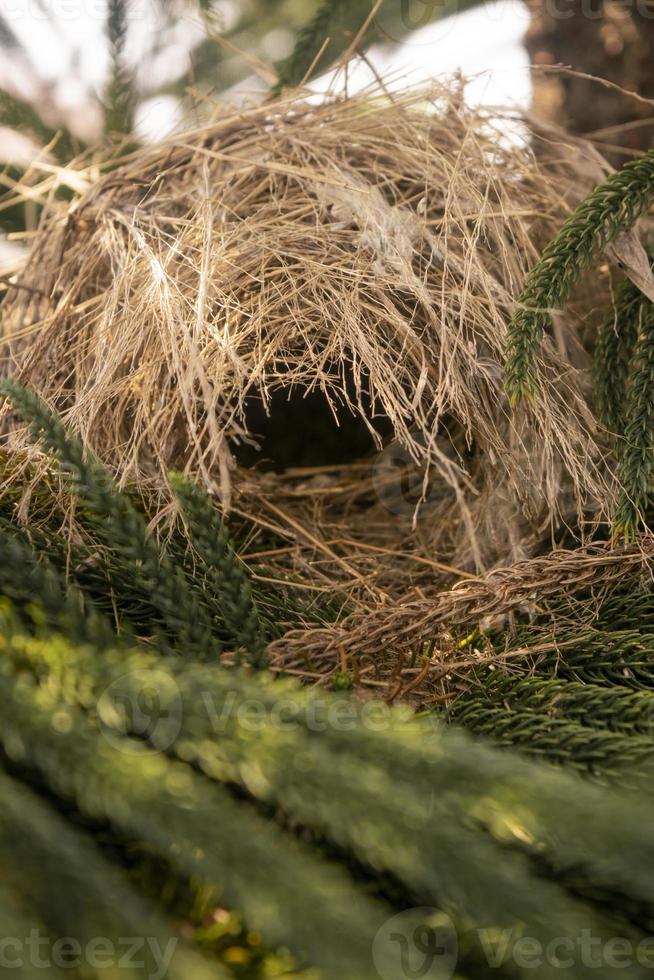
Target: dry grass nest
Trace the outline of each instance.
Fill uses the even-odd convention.
[[[344,593],[355,616],[384,616],[424,601],[450,581],[535,554],[563,527],[579,530],[587,516],[600,513],[607,495],[596,425],[585,398],[586,337],[607,294],[607,271],[598,270],[585,295],[556,318],[555,336],[543,347],[543,387],[534,411],[512,413],[502,390],[502,364],[508,319],[529,265],[591,185],[578,143],[497,110],[475,110],[465,106],[460,85],[439,85],[390,97],[383,90],[314,102],[297,96],[244,109],[220,107],[203,127],[131,154],[68,204],[49,202],[30,254],[2,303],[2,369],[38,391],[116,474],[121,484],[135,484],[168,500],[167,472],[180,468],[200,480],[228,511],[254,522],[248,554],[307,591]],[[6,448],[24,448],[25,436],[5,407],[2,423]],[[521,127],[522,137],[506,137],[506,121]]]

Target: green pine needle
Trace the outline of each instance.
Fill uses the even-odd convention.
[[[598,252],[605,248],[620,232],[629,229],[650,207],[654,198],[654,149],[628,163],[590,193],[565,223],[558,234],[545,249],[540,259],[529,274],[510,325],[505,366],[505,388],[513,405],[523,398],[533,399],[538,389],[538,362],[539,346],[551,320],[551,311],[565,304],[573,287]]]
[[[130,134],[133,128],[135,95],[133,75],[126,66],[124,57],[128,23],[128,0],[108,0],[106,31],[109,45],[111,64],[110,74],[105,97],[105,129],[107,133],[120,134]]]
[[[642,310],[647,299],[638,287],[628,279],[623,279],[616,292],[615,302],[611,307],[600,329],[595,347],[593,373],[595,402],[599,419],[611,434],[620,436],[624,435],[625,419],[625,402],[634,349],[637,341]]]
[[[238,557],[232,544],[223,519],[208,495],[199,487],[178,473],[171,473],[169,479],[182,508],[189,527],[191,541],[206,569],[206,588],[217,597],[220,610],[224,624],[238,647],[245,648],[253,665],[260,668],[266,665],[265,651],[266,643],[257,611],[252,596],[249,573]]]
[[[34,928],[35,917],[44,922],[54,935],[74,937],[84,952],[99,936],[116,951],[116,958],[125,955],[121,945],[129,935],[144,939],[140,958],[142,966],[129,972],[135,980],[147,980],[154,975],[159,965],[156,954],[170,955],[169,980],[188,980],[189,970],[197,969],[191,975],[200,980],[227,980],[222,970],[205,965],[198,954],[186,949],[150,904],[133,889],[122,871],[104,857],[91,838],[61,816],[35,793],[0,771],[0,793],[2,801],[0,812],[0,866],[3,879],[11,879],[31,912],[30,928]],[[107,975],[103,969],[96,970],[81,957],[83,975],[100,979]],[[18,936],[27,938],[29,931]]]
[[[45,556],[38,556],[24,536],[18,532],[11,534],[0,526],[0,594],[19,604],[22,622],[38,631],[57,629],[81,642],[90,641],[99,649],[111,644],[115,645],[117,638],[110,624],[82,593],[68,584]]]
[[[182,654],[204,657],[219,652],[220,644],[214,633],[210,616],[189,584],[182,569],[168,561],[153,536],[149,535],[144,517],[137,511],[129,497],[118,490],[110,474],[89,452],[85,452],[79,440],[66,430],[62,422],[35,393],[27,390],[13,379],[0,381],[0,395],[8,398],[17,412],[27,423],[33,438],[45,446],[57,459],[62,469],[70,478],[73,489],[81,501],[83,517],[89,520],[97,536],[110,547],[142,596],[152,607]]]
[[[630,378],[626,395],[624,427],[624,440],[618,474],[620,493],[613,529],[614,537],[633,541],[650,501],[654,468],[654,305],[647,299],[642,305],[637,339],[630,368]]]
[[[313,18],[298,34],[293,52],[278,68],[278,81],[273,90],[276,95],[285,87],[295,87],[305,79],[310,71],[315,72],[318,66],[323,67],[337,56],[344,46],[343,41],[345,27],[351,28],[358,21],[360,27],[371,10],[368,3],[356,0],[323,0]],[[316,61],[326,41],[330,42],[321,57]]]

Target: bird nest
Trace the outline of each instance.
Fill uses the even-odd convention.
[[[216,495],[225,511],[246,517],[253,528],[246,556],[311,594],[341,593],[355,613],[387,608],[460,577],[531,555],[561,526],[578,528],[605,496],[594,421],[584,400],[585,330],[607,291],[599,272],[588,293],[557,318],[555,336],[542,347],[542,389],[531,412],[511,413],[502,388],[502,366],[508,320],[528,267],[593,181],[582,172],[578,147],[500,111],[487,112],[466,107],[460,86],[436,85],[392,97],[381,91],[315,102],[297,97],[238,110],[221,107],[205,126],[127,156],[70,203],[48,206],[28,258],[2,303],[2,366],[52,404],[125,485],[133,484],[168,498],[167,475],[172,468],[190,473]],[[24,434],[4,412],[5,445],[24,447]]]

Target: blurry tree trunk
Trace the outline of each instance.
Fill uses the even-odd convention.
[[[585,73],[607,79],[646,98],[654,99],[654,0],[529,0],[532,22],[525,40],[533,65],[566,65]],[[625,161],[625,150],[640,151],[654,146],[654,104],[646,105],[592,81],[567,75],[535,71],[534,78],[536,111],[554,118],[573,131],[585,135],[595,135],[607,145],[607,154],[615,164]],[[609,150],[609,146],[622,147],[623,151]]]

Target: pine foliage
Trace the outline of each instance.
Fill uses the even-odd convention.
[[[623,279],[616,292],[615,303],[608,312],[597,338],[594,355],[594,368],[593,372],[595,404],[600,421],[614,435],[623,435],[625,427],[625,403],[633,354],[639,334],[641,316],[647,299],[639,288],[628,279]]]
[[[129,12],[129,0],[108,0],[106,30],[111,62],[111,71],[106,93],[105,128],[108,133],[127,134],[132,133],[134,104],[133,79],[125,63],[125,50]]]
[[[66,582],[45,556],[38,556],[23,534],[11,533],[0,526],[0,552],[3,557],[0,567],[0,590],[2,595],[13,600],[15,607],[21,609],[24,621],[34,628],[60,629],[80,641],[91,640],[99,647],[115,641],[115,636],[109,624],[82,593]]]
[[[577,208],[543,252],[541,257],[529,274],[509,328],[505,375],[505,387],[511,401],[516,404],[522,397],[533,398],[538,384],[538,357],[540,344],[550,323],[551,311],[565,304],[574,285],[596,255],[648,210],[654,199],[654,150],[628,163],[595,189]]]
[[[505,372],[505,389],[513,405],[525,397],[532,401],[539,386],[539,348],[550,323],[552,311],[566,303],[576,282],[598,253],[648,211],[654,200],[654,151],[650,151],[615,172],[584,199],[547,247],[529,275],[509,327]],[[619,501],[613,518],[614,536],[632,541],[644,520],[649,502],[654,468],[652,426],[654,419],[654,305],[633,282],[624,281],[617,292],[615,305],[607,315],[596,340],[593,378],[595,401],[600,421],[612,435],[618,460]]]
[[[254,582],[242,561],[218,509],[205,493],[180,476],[172,475],[188,528],[177,527],[164,548],[148,530],[149,521],[156,518],[156,505],[133,492],[119,491],[108,471],[80,445],[42,401],[10,381],[3,381],[0,388],[31,427],[33,438],[54,453],[66,481],[65,512],[74,506],[77,526],[87,535],[64,541],[60,530],[64,515],[54,513],[63,497],[54,479],[42,474],[30,494],[30,545],[53,569],[76,584],[86,598],[115,623],[122,633],[161,638],[182,655],[206,656],[223,648],[246,650],[252,662],[262,664],[266,640],[309,621],[321,623],[333,619],[342,608],[327,593],[321,602],[305,601],[293,591],[293,582]],[[17,534],[16,512],[22,493],[11,464],[0,459],[0,471],[6,474],[7,486],[0,502],[0,527],[11,537]]]
[[[127,495],[118,491],[111,476],[90,453],[85,453],[79,440],[65,430],[61,422],[35,394],[27,391],[11,379],[0,383],[0,394],[9,398],[14,408],[28,424],[33,437],[56,457],[62,470],[67,474],[82,506],[81,518],[90,523],[97,536],[107,544],[119,560],[121,567],[133,580],[134,587],[151,606],[166,632],[183,654],[208,656],[220,650],[208,613],[191,588],[181,568],[169,562],[153,536],[148,533],[146,521]]]
[[[321,966],[324,976],[374,977],[368,958],[370,941],[390,910],[368,900],[331,863],[300,847],[225,791],[236,782],[249,797],[278,806],[290,827],[298,821],[370,869],[387,870],[422,903],[442,902],[458,924],[510,929],[518,917],[545,944],[561,934],[611,935],[618,926],[601,909],[586,905],[537,870],[536,858],[545,853],[553,863],[565,865],[568,844],[558,836],[561,805],[582,825],[600,802],[596,790],[552,770],[534,767],[388,710],[388,729],[375,735],[356,722],[353,750],[345,747],[343,703],[331,713],[306,716],[303,695],[292,687],[207,667],[158,662],[147,654],[95,656],[90,648],[76,648],[63,639],[31,640],[4,630],[0,741],[14,763],[36,769],[52,792],[77,805],[86,817],[102,817],[126,837],[136,837],[167,858],[180,874],[194,874],[219,887],[226,900],[237,904],[271,943],[285,942]],[[589,879],[618,889],[646,835],[638,828],[639,810],[618,798],[605,800],[606,817],[594,815],[597,839],[577,856]],[[170,717],[171,696],[180,698],[179,733],[166,732],[157,754],[111,708],[128,700],[142,671],[161,692],[162,717]],[[602,849],[612,845],[616,812],[630,841],[619,869],[602,866]],[[654,901],[651,883],[636,875],[631,888],[640,901]],[[223,724],[213,729],[199,694],[210,699]],[[262,706],[262,722],[253,726],[252,705]],[[479,957],[473,930],[467,955]],[[294,701],[305,722],[291,722]],[[518,785],[529,809],[514,801]],[[523,835],[535,837],[525,854]],[[328,698],[322,711],[340,702]],[[112,694],[98,699],[98,687]]]
[[[654,470],[654,304],[647,300],[642,304],[638,327],[638,334],[629,371],[630,376],[626,396],[624,427],[624,445],[621,452],[618,474],[621,494],[614,525],[615,533],[628,539],[633,539],[646,511],[652,487],[652,474]]]
[[[175,890],[187,881],[242,917],[249,934],[260,935],[269,950],[288,949],[299,969],[318,969],[322,978],[365,980],[396,969],[391,950],[378,946],[379,932],[399,910],[436,908],[457,930],[459,977],[487,976],[489,942],[499,960],[491,975],[555,980],[561,967],[547,957],[534,972],[514,956],[514,943],[524,934],[547,948],[563,937],[577,949],[587,935],[605,944],[617,937],[637,946],[654,927],[654,844],[651,839],[654,682],[654,591],[647,581],[635,580],[542,612],[538,619],[484,639],[495,651],[523,650],[510,667],[481,667],[446,712],[421,715],[298,686],[263,672],[269,625],[260,615],[257,589],[211,497],[177,473],[170,476],[182,515],[174,546],[164,548],[149,531],[146,513],[33,393],[8,380],[0,388],[43,449],[55,458],[83,534],[72,545],[72,574],[48,517],[25,530],[0,500],[0,763],[0,866],[3,872],[0,906],[16,936],[36,926],[49,936],[119,936],[129,923],[134,933],[158,937],[161,946],[181,937],[163,902],[152,902],[126,870],[135,853],[165,869]],[[631,348],[612,349],[612,334],[601,337],[598,356],[602,411],[625,461],[649,467],[652,448],[639,412],[648,413],[650,307],[629,287],[620,288],[617,318],[628,323]],[[227,975],[221,959],[178,942],[167,975],[200,980]],[[632,960],[621,972],[627,979],[648,977],[649,964]],[[587,980],[587,964],[576,960],[566,975]],[[228,647],[238,664],[227,670],[216,656]],[[63,884],[70,901],[60,907],[54,891]],[[80,569],[99,547],[100,556],[91,572]],[[648,453],[630,457],[630,440]],[[624,396],[611,401],[612,386],[623,386]],[[640,484],[643,508],[650,485]]]
[[[35,930],[42,935],[48,935],[32,908],[26,907],[21,895],[4,880],[0,880],[0,922],[2,923],[3,939],[9,939],[7,960],[11,962],[12,976],[19,980],[34,980],[35,971],[30,963],[26,963],[22,958],[12,960],[11,955],[12,942],[23,943]],[[62,980],[66,976],[65,972],[46,962],[39,968],[39,975],[46,980]]]
[[[277,66],[278,81],[273,90],[276,95],[285,87],[297,86],[330,67],[357,39],[357,51],[374,42],[397,42],[412,31],[424,27],[431,21],[454,15],[479,4],[481,0],[441,0],[414,4],[403,0],[396,5],[386,3],[380,6],[376,16],[372,16],[376,4],[371,0],[321,0],[313,16],[297,33],[293,50],[290,56]]]
[[[0,90],[0,125],[29,134],[52,153],[61,164],[67,164],[74,155],[75,149],[75,142],[72,136],[65,127],[54,128],[45,123],[35,109],[28,103],[19,97]]]
[[[86,818],[105,819],[127,838],[139,840],[167,858],[180,875],[199,876],[217,887],[224,900],[242,909],[252,928],[258,929],[271,944],[285,944],[321,967],[325,976],[362,978],[373,974],[366,966],[371,939],[388,914],[358,892],[342,871],[302,850],[292,839],[286,841],[275,825],[232,797],[226,789],[203,779],[190,766],[171,762],[157,752],[116,732],[109,738],[78,709],[61,701],[56,691],[33,683],[27,675],[16,676],[6,662],[0,684],[0,701],[7,710],[0,725],[0,740],[13,761],[37,770],[52,792],[77,805]]]
[[[11,882],[23,905],[31,910],[31,919],[43,923],[52,936],[73,937],[84,948],[101,938],[118,950],[129,936],[149,937],[139,951],[141,967],[134,969],[134,977],[152,977],[158,965],[152,954],[155,949],[173,953],[169,976],[184,980],[187,968],[193,969],[198,977],[219,980],[225,975],[220,968],[204,964],[198,954],[183,947],[163,919],[129,883],[124,873],[104,857],[89,835],[75,828],[29,789],[0,771],[0,788],[3,804],[0,814],[0,863],[3,880]],[[29,936],[29,931],[17,934],[21,940]],[[93,971],[100,978],[103,971]]]
[[[454,924],[460,949],[456,977],[558,978],[562,967],[550,958],[525,968],[512,947],[523,934],[548,949],[565,937],[576,949],[588,934],[601,943],[621,938],[636,945],[654,928],[654,842],[651,835],[654,702],[654,590],[640,582],[580,599],[574,617],[552,608],[535,621],[485,639],[496,652],[522,648],[522,659],[479,669],[446,712],[421,715],[298,686],[265,673],[267,644],[278,626],[302,615],[279,590],[264,594],[242,561],[222,515],[207,494],[178,473],[169,477],[183,518],[166,548],[151,531],[144,505],[117,487],[111,475],[38,397],[9,379],[0,388],[42,449],[54,458],[75,505],[80,537],[63,547],[49,518],[25,530],[0,500],[0,908],[5,936],[25,937],[35,926],[50,937],[74,936],[79,943],[134,934],[174,948],[166,976],[202,980],[232,975],[219,957],[190,948],[163,901],[146,897],[127,867],[145,853],[178,887],[188,882],[243,918],[248,934],[261,935],[268,949],[287,948],[299,969],[317,969],[324,980],[370,980],[397,970],[391,951],[375,944],[380,931],[399,910],[436,908]],[[512,403],[537,393],[539,349],[551,318],[598,252],[645,213],[654,199],[654,150],[615,173],[579,206],[531,272],[509,330],[505,386]],[[632,538],[649,508],[654,463],[654,307],[632,283],[623,283],[596,342],[594,378],[598,414],[612,438],[621,492],[614,532]],[[280,86],[297,84],[324,60],[318,57],[324,41],[360,15],[359,6],[324,1],[280,74]],[[124,66],[127,0],[109,0],[107,29],[114,68],[106,112],[110,129],[129,131],[133,90]],[[620,972],[628,980],[650,976],[651,964],[632,960]],[[593,968],[576,960],[565,976],[586,980]],[[147,960],[129,976],[151,976],[155,965]],[[231,670],[218,662],[225,649],[236,656]],[[499,957],[496,969],[488,965],[488,943]],[[52,965],[39,975],[59,977]]]
[[[634,582],[632,589],[614,589],[600,600],[588,596],[572,614],[556,607],[531,626],[523,626],[511,636],[497,639],[506,644],[507,652],[513,648],[540,651],[510,670],[487,668],[480,669],[466,692],[448,709],[448,720],[524,753],[579,770],[605,782],[632,786],[650,782],[654,739],[654,615],[654,594],[650,585]],[[592,608],[592,623],[585,620]]]
[[[652,426],[654,419],[654,401],[652,394],[654,355],[654,304],[630,280],[624,280],[617,291],[615,307],[606,318],[597,338],[593,373],[595,398],[600,420],[614,436],[614,448],[619,461],[618,476],[620,496],[614,523],[615,535],[633,539],[646,513],[650,500],[652,477],[654,468]]]
[[[583,772],[626,786],[637,785],[639,780],[652,779],[652,745],[651,732],[643,737],[631,734],[626,736],[609,728],[594,730],[553,710],[551,714],[542,708],[535,710],[519,702],[509,708],[495,703],[482,701],[472,703],[453,712],[453,719],[478,735],[489,736],[499,742],[519,747],[529,756],[545,758],[550,761],[568,765]],[[592,709],[593,699],[590,693],[582,698],[585,707]]]
[[[365,9],[363,16],[370,11],[367,4],[362,5],[356,0],[322,0],[315,14],[308,24],[299,31],[293,52],[278,68],[278,82],[276,88],[277,93],[285,86],[291,87],[299,85],[320,63],[324,64],[325,59],[320,57],[326,43],[333,48],[334,33],[336,29],[342,35],[345,22],[350,26],[359,19],[358,15]]]
[[[178,474],[171,474],[171,483],[180,502],[189,527],[191,541],[206,569],[206,584],[211,593],[217,597],[222,618],[230,635],[238,646],[242,646],[248,653],[253,664],[260,668],[265,662],[265,640],[257,611],[253,601],[248,573],[235,552],[223,521],[210,499],[199,487]]]

